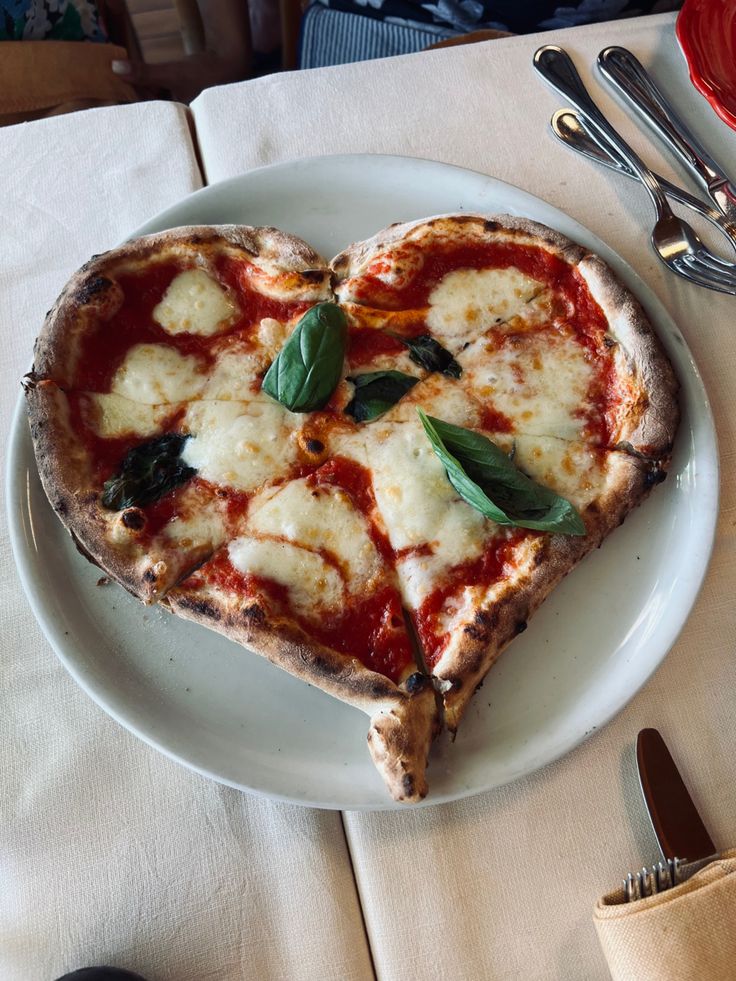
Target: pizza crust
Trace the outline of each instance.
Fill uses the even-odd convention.
[[[557,231],[525,217],[504,214],[494,215],[463,214],[459,215],[442,215],[410,222],[394,224],[361,242],[352,244],[331,260],[330,265],[336,278],[336,292],[340,295],[340,286],[345,280],[361,274],[375,258],[395,246],[407,244],[426,245],[444,240],[453,242],[474,241],[478,242],[503,240],[543,247],[568,262],[573,264],[584,256],[585,250]]]
[[[393,798],[404,803],[416,802],[426,796],[427,785],[425,773],[430,745],[439,729],[439,715],[435,692],[429,676],[414,672],[398,686],[385,676],[368,669],[361,662],[315,642],[296,623],[273,615],[255,598],[240,599],[211,586],[196,589],[174,588],[167,595],[161,604],[178,615],[220,633],[304,681],[366,713],[370,718],[368,745],[373,760]]]
[[[619,426],[614,438],[621,449],[658,461],[662,469],[668,465],[680,416],[677,395],[679,385],[661,343],[639,303],[608,266],[598,256],[587,254],[577,263],[577,269],[608,320],[611,336],[619,343],[621,356],[618,360],[617,371],[619,379],[629,381],[631,400],[627,413],[618,420]]]

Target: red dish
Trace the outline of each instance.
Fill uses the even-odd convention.
[[[676,21],[676,35],[687,62],[692,82],[705,97],[722,120],[736,130],[736,3],[732,0],[686,0]]]

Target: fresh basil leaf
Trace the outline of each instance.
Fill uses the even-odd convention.
[[[570,535],[585,535],[586,531],[583,521],[573,505],[550,489],[535,482],[518,469],[507,454],[485,436],[426,415],[422,409],[417,409],[423,426],[436,454],[445,467],[448,478],[459,495],[469,504],[485,516],[499,524]]]
[[[176,487],[184,483],[196,474],[196,469],[185,465],[181,460],[180,455],[188,436],[176,434],[167,434],[131,449],[124,458],[118,473],[105,482],[101,499],[103,506],[109,510],[119,511],[134,506],[145,506],[159,499]]]
[[[414,376],[395,370],[371,372],[349,377],[355,388],[354,398],[346,406],[345,412],[353,417],[357,422],[369,421],[380,416],[400,400],[402,396],[414,386],[419,379]]]
[[[263,391],[292,411],[304,413],[320,409],[326,405],[341,378],[347,340],[347,322],[343,310],[334,303],[321,303],[311,308],[305,313],[266,373],[262,386]]]
[[[438,372],[454,378],[459,378],[462,373],[462,368],[449,352],[428,334],[412,338],[404,337],[400,335],[393,335],[402,341],[409,349],[409,356],[412,361],[431,372]]]

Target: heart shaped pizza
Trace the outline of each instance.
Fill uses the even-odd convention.
[[[679,417],[673,371],[641,307],[601,260],[552,230],[523,218],[462,214],[392,226],[326,262],[308,244],[276,229],[241,226],[185,227],[135,240],[94,259],[75,274],[49,313],[37,342],[33,370],[24,380],[37,463],[48,498],[81,551],[135,596],[211,628],[370,715],[369,752],[395,800],[415,802],[427,794],[425,771],[431,742],[443,725],[455,732],[469,700],[494,662],[557,583],[614,529],[666,474]]]

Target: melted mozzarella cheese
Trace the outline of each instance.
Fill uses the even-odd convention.
[[[209,401],[195,402],[188,407],[185,418],[185,425],[193,437],[186,442],[182,454],[183,461],[189,466],[196,468],[202,477],[214,483],[249,492],[285,472],[297,459],[296,442],[289,438],[299,423],[299,418],[276,403],[264,398],[247,403],[232,401]]]
[[[427,554],[409,552],[399,563],[398,570],[405,602],[416,608],[437,583],[443,572],[455,565],[481,555],[484,543],[497,527],[458,497],[418,420],[373,427],[367,434],[367,451],[372,474],[374,491],[392,546],[396,551],[417,549],[429,544],[431,551]]]
[[[358,591],[381,572],[382,566],[378,553],[370,537],[366,520],[342,490],[333,486],[312,486],[304,479],[292,481],[267,496],[264,502],[253,501],[249,510],[248,527],[255,533],[268,536],[286,538],[312,550],[325,550],[334,557],[345,574],[349,587]]]
[[[86,397],[85,419],[97,436],[108,439],[134,435],[141,437],[151,436],[158,432],[172,413],[171,405],[159,406],[139,403],[115,394],[90,393]]]
[[[164,344],[137,344],[130,349],[112,379],[111,391],[133,401],[154,405],[185,401],[197,398],[205,385],[207,377],[200,360],[194,356],[182,355],[175,349]]]
[[[225,538],[225,523],[220,513],[209,509],[202,509],[198,508],[185,515],[181,515],[164,525],[164,537],[178,549],[197,550],[201,548],[215,548],[222,544]]]
[[[509,335],[501,347],[495,347],[494,342],[483,339],[463,352],[461,359],[464,369],[464,378],[477,398],[499,408],[503,415],[510,419],[517,431],[531,435],[549,435],[573,440],[580,435],[584,422],[581,411],[586,406],[589,387],[594,379],[594,368],[586,357],[584,349],[572,337],[547,331],[540,333]]]
[[[200,268],[182,272],[173,279],[162,299],[152,312],[153,319],[168,333],[174,335],[182,333],[211,336],[227,328],[237,312],[234,302],[220,285]]]
[[[420,407],[428,414],[455,425],[471,428],[481,426],[481,404],[469,394],[460,381],[435,373],[420,381],[391,410],[384,420],[394,422],[403,421],[414,422],[417,418],[417,408]]]
[[[202,393],[202,398],[210,400],[236,400],[247,401],[253,398],[260,389],[263,375],[269,363],[259,353],[249,349],[244,345],[236,345],[218,354]]]
[[[547,437],[518,436],[514,441],[515,451],[514,462],[520,469],[534,480],[564,497],[580,509],[605,494],[612,467],[616,468],[619,458],[625,465],[630,462],[622,455],[602,452],[585,444]]]
[[[430,309],[427,318],[427,324],[434,335],[445,347],[454,352],[458,351],[463,345],[481,335],[494,325],[516,314],[526,302],[543,288],[543,284],[512,267],[504,269],[459,269],[447,274],[429,296]]]
[[[263,318],[256,330],[257,346],[247,340],[230,342],[226,348],[218,353],[202,394],[203,399],[241,400],[246,401],[251,400],[260,390],[263,377],[270,364],[279,352],[289,333],[289,326],[273,318]]]
[[[228,549],[231,562],[239,571],[270,579],[288,588],[290,602],[301,615],[313,618],[320,616],[320,607],[325,606],[335,609],[341,607],[344,601],[343,581],[338,571],[324,560],[319,554],[299,547],[288,541],[242,537],[231,542]]]

